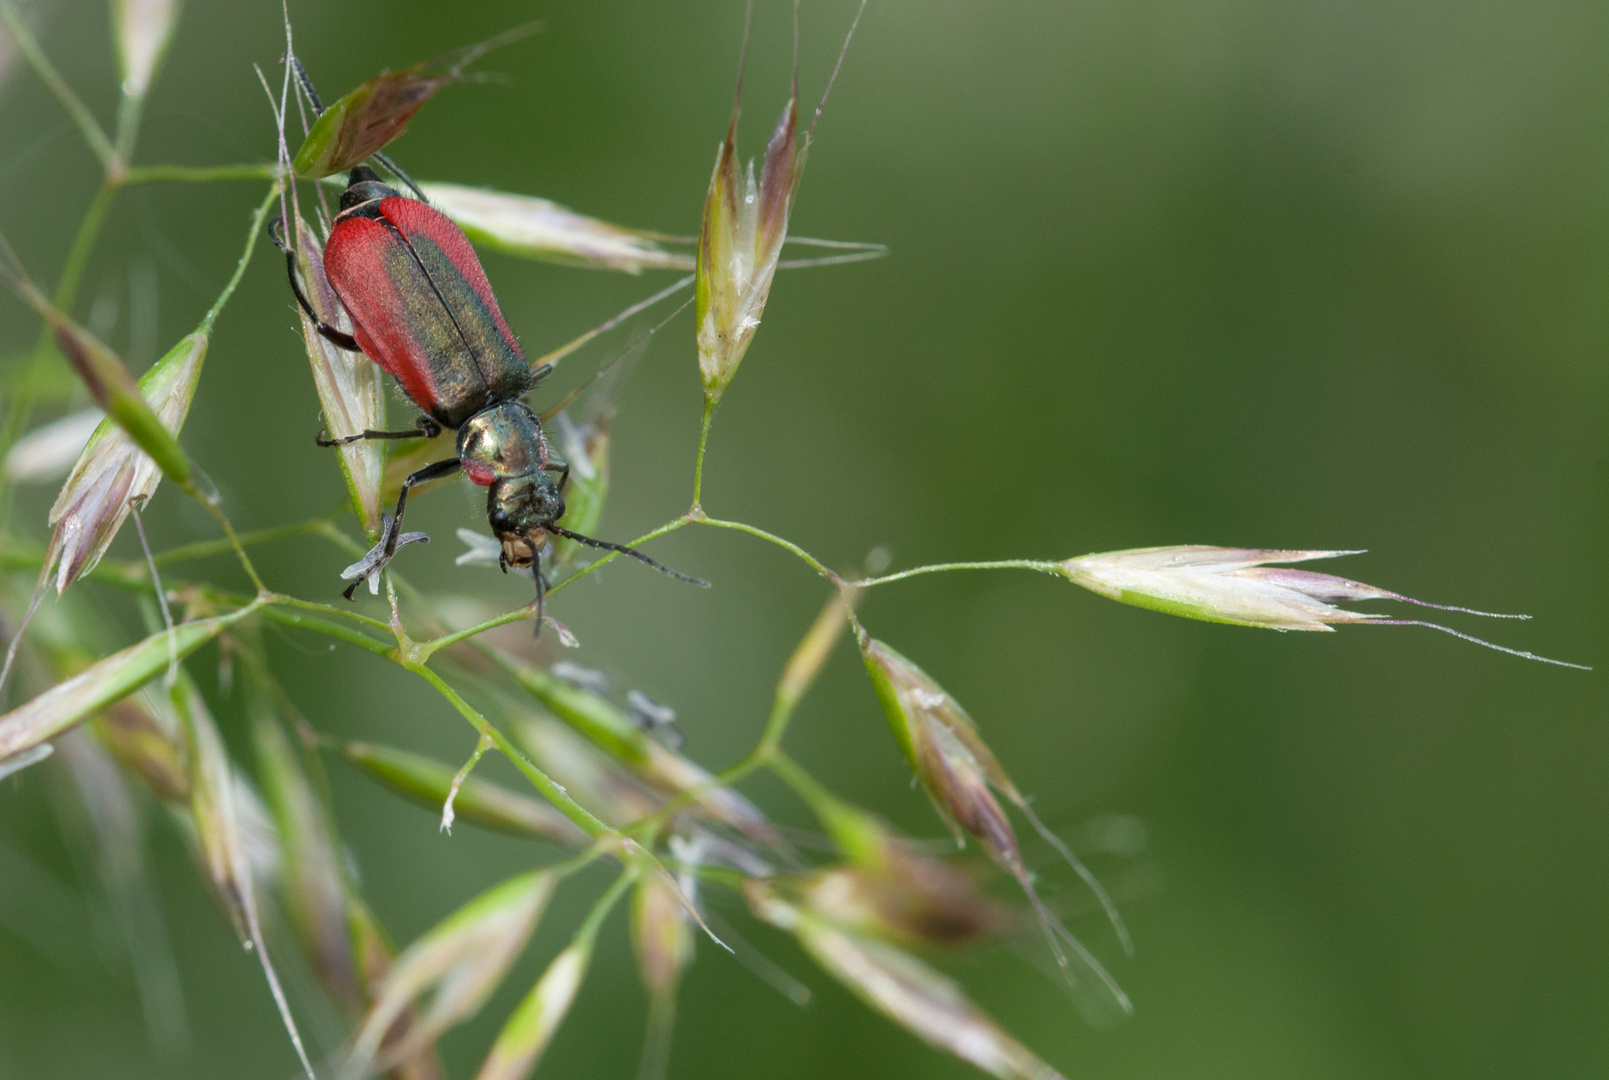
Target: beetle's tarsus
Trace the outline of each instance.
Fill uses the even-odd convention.
[[[422,532],[401,533],[400,528],[400,518],[382,514],[382,527],[380,539],[360,560],[341,571],[342,579],[350,579],[351,583],[342,593],[348,601],[354,600],[354,594],[359,586],[384,570],[394,556],[397,548],[413,543],[429,543],[429,536]]]

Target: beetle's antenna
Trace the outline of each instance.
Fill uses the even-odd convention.
[[[428,200],[416,182],[388,155],[382,152],[377,152],[371,157],[412,190],[419,200],[428,204]]]
[[[299,58],[293,52],[290,56],[290,62],[298,84],[307,98],[315,116],[321,115],[324,110],[323,104],[304,66]]]
[[[544,526],[546,531],[591,547],[608,550],[631,556],[661,572],[676,579],[705,588],[710,588],[710,583],[702,579],[681,573],[662,564],[632,547],[599,540],[570,531],[552,524]]]

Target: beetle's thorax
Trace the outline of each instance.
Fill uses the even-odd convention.
[[[383,182],[373,170],[359,165],[349,172],[349,183],[340,196],[338,220],[352,214],[371,217],[378,216],[378,204],[382,199],[400,196],[400,192]]]
[[[502,558],[505,565],[521,567],[533,565],[547,540],[546,528],[556,523],[566,510],[555,480],[543,469],[547,462],[546,446],[539,419],[531,409],[519,401],[503,401],[482,410],[465,421],[459,430],[457,445],[460,463],[472,481],[488,487],[488,521],[503,547]]]
[[[502,401],[477,412],[460,426],[457,441],[458,456],[466,473],[474,483],[487,487],[499,479],[523,476],[539,472],[547,463],[546,445],[539,420],[533,411],[520,401]]]

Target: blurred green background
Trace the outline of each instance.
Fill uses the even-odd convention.
[[[900,566],[954,558],[1050,557],[1160,543],[1369,548],[1333,570],[1427,599],[1536,615],[1532,624],[1453,622],[1508,645],[1604,665],[1609,385],[1609,8],[1591,2],[1199,0],[873,0],[818,133],[793,219],[796,234],[887,242],[889,260],[779,276],[756,341],[716,420],[705,488],[708,509],[780,532],[845,569],[886,543]],[[1034,964],[1002,950],[954,966],[984,1006],[1069,1077],[1580,1077],[1609,1071],[1609,740],[1603,677],[1527,663],[1424,630],[1351,628],[1322,638],[1189,623],[1122,607],[1034,574],[929,577],[875,592],[862,611],[871,628],[946,682],[1050,825],[1070,835],[1097,814],[1138,815],[1151,841],[1138,858],[1096,863],[1122,897],[1139,955],[1126,962],[1097,917],[1074,923],[1135,998],[1137,1017],[1114,1030],[1091,1029]],[[327,99],[371,76],[539,17],[545,30],[482,63],[507,80],[449,89],[425,109],[393,154],[416,175],[543,195],[614,222],[693,233],[731,97],[742,4],[292,3],[297,48]],[[152,842],[195,1040],[187,1058],[165,1062],[149,1048],[126,959],[107,944],[56,815],[64,790],[49,765],[0,784],[0,1077],[290,1077],[296,1067],[253,958],[240,951],[169,829]],[[756,738],[779,667],[825,594],[788,555],[735,535],[686,530],[654,554],[717,582],[707,594],[623,565],[555,601],[590,663],[678,708],[693,757],[722,765]],[[264,246],[220,324],[184,440],[244,529],[304,518],[342,497],[335,466],[310,438],[321,422],[280,264]],[[819,994],[801,1011],[707,946],[684,986],[673,1077],[975,1076],[857,1005],[777,935],[752,936]],[[140,163],[270,161],[273,124],[252,64],[278,86],[278,5],[190,0],[148,112]],[[109,333],[138,368],[193,325],[231,269],[260,184],[158,185],[123,193],[93,260],[79,314],[154,268],[161,301],[158,334]],[[337,804],[377,913],[405,940],[530,859],[530,848],[468,829],[439,836],[434,817],[337,770]],[[635,535],[685,508],[700,404],[690,316],[657,339],[623,395],[605,537]],[[0,101],[0,225],[38,276],[52,281],[98,173],[76,133],[33,75],[13,60]],[[398,670],[315,639],[274,639],[298,703],[319,725],[461,759],[473,742],[442,702]],[[844,647],[800,712],[788,745],[836,789],[925,837],[940,831],[893,745],[852,650]],[[541,266],[488,253],[486,267],[527,351],[552,348],[667,281]],[[633,1076],[643,1010],[620,916],[541,1076]],[[453,564],[455,526],[482,524],[466,484],[425,497],[409,516],[437,542],[407,551],[407,574],[434,589],[524,604],[522,584]],[[99,115],[111,116],[116,82],[103,5],[67,0],[38,8],[44,47]],[[740,148],[755,153],[785,98],[791,49],[788,5],[764,1],[756,12]],[[444,1046],[452,1075],[468,1075],[519,992],[566,934],[598,880],[565,892],[506,991]],[[801,93],[815,100],[854,4],[813,0],[802,7]],[[263,550],[268,580],[304,595],[334,596],[341,558],[308,541]],[[164,487],[148,521],[159,546],[214,535],[198,510]],[[26,349],[37,323],[5,300],[0,353]],[[130,640],[138,625],[114,597],[104,647]],[[785,821],[806,821],[779,789],[749,789]],[[20,505],[41,526],[53,489],[36,489]],[[226,702],[218,715],[238,747],[239,717]]]

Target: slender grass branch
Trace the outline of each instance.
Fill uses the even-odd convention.
[[[230,546],[255,589],[260,593],[268,593],[268,589],[242,544],[229,519],[220,506],[218,495],[203,493],[192,478],[190,482],[180,485],[180,489],[203,505],[222,528]]]
[[[0,19],[10,31],[18,47],[36,73],[68,113],[109,176],[113,176],[120,169],[118,153],[99,123],[51,63],[11,0],[0,0]]]
[[[702,480],[708,439],[715,410],[719,400],[706,393],[704,400],[698,444],[696,453],[692,507],[696,510],[701,508]]]
[[[733,785],[755,769],[767,764],[778,751],[790,721],[799,703],[817,678],[843,632],[852,609],[854,593],[847,591],[832,595],[786,663],[775,692],[772,706],[758,742],[745,756],[713,777],[680,792],[654,813],[629,827],[634,834],[652,836],[679,811],[701,800],[713,790]]]
[[[123,95],[119,104],[114,139],[115,161],[115,178],[119,185],[126,183],[127,165],[133,158],[145,98],[143,93],[137,96]]]
[[[308,613],[296,607],[276,604],[268,604],[262,609],[265,616],[283,625],[322,634],[350,644],[387,659],[393,658],[396,648],[393,642],[376,639],[361,631]]]
[[[322,535],[330,520],[326,516],[291,524],[240,534],[237,538],[240,544],[247,547],[303,536]],[[233,545],[226,539],[216,539],[177,546],[155,554],[154,559],[159,568],[190,560],[234,552]]]
[[[72,307],[90,254],[98,237],[117,189],[111,183],[102,183],[80,223],[53,295],[53,304],[64,313]],[[22,389],[12,400],[0,438],[0,456],[4,455],[24,432],[32,413],[38,380],[56,354],[52,329],[48,324],[41,328]],[[10,0],[0,0],[8,9]]]
[[[419,649],[427,655],[436,651],[467,640],[497,627],[534,618],[536,613],[534,603],[508,611],[458,631],[445,634],[419,644]]]
[[[856,580],[848,583],[858,588],[866,588],[891,583],[926,574],[956,571],[974,571],[1008,569],[1028,569],[1050,574],[1060,574],[1059,563],[1038,560],[1013,559],[1009,560],[946,563],[922,566],[878,577]]]
[[[284,594],[268,593],[264,596],[268,603],[283,607],[289,607],[328,615],[390,633],[392,628],[388,622],[372,618],[353,610],[326,603],[306,600]]]
[[[52,298],[56,307],[64,312],[68,311],[75,299],[86,266],[118,188],[115,184],[105,183],[98,190],[79,225]],[[48,325],[42,331],[42,340],[47,343],[53,341],[52,331]]]
[[[797,544],[777,535],[745,523],[711,518],[699,511],[690,515],[690,520],[710,526],[741,531],[768,541],[793,553],[829,582],[841,588],[848,584],[842,578]]]
[[[619,901],[638,877],[638,871],[628,869],[617,876],[610,886],[597,900],[574,935],[574,942],[588,946],[595,939],[605,920]]]
[[[211,307],[204,316],[198,327],[199,332],[210,334],[219,315],[237,287],[252,256],[259,236],[263,231],[263,225],[269,210],[274,204],[279,194],[280,187],[277,182],[270,186],[262,201],[254,212],[244,249],[230,278]]]
[[[130,167],[123,175],[123,183],[128,186],[159,182],[202,183],[239,180],[277,180],[280,176],[278,167],[273,165],[241,164],[237,165],[207,166],[159,165]]]
[[[244,249],[229,280],[198,326],[198,333],[210,334],[217,318],[237,287],[252,256],[265,219],[279,192],[278,183],[272,185],[253,215]],[[260,594],[268,591],[227,516],[222,510],[219,497],[214,493],[202,493],[193,476],[179,488],[205,506],[223,530],[242,567]]]
[[[777,749],[768,757],[767,768],[786,783],[811,809],[818,819],[825,823],[832,821],[843,813],[844,803],[783,751]]]
[[[578,826],[595,838],[611,837],[618,840],[618,834],[571,797],[566,790],[527,758],[507,737],[465,700],[435,672],[420,662],[398,657],[397,662],[429,683],[464,717],[479,734],[488,737],[544,797]]]

